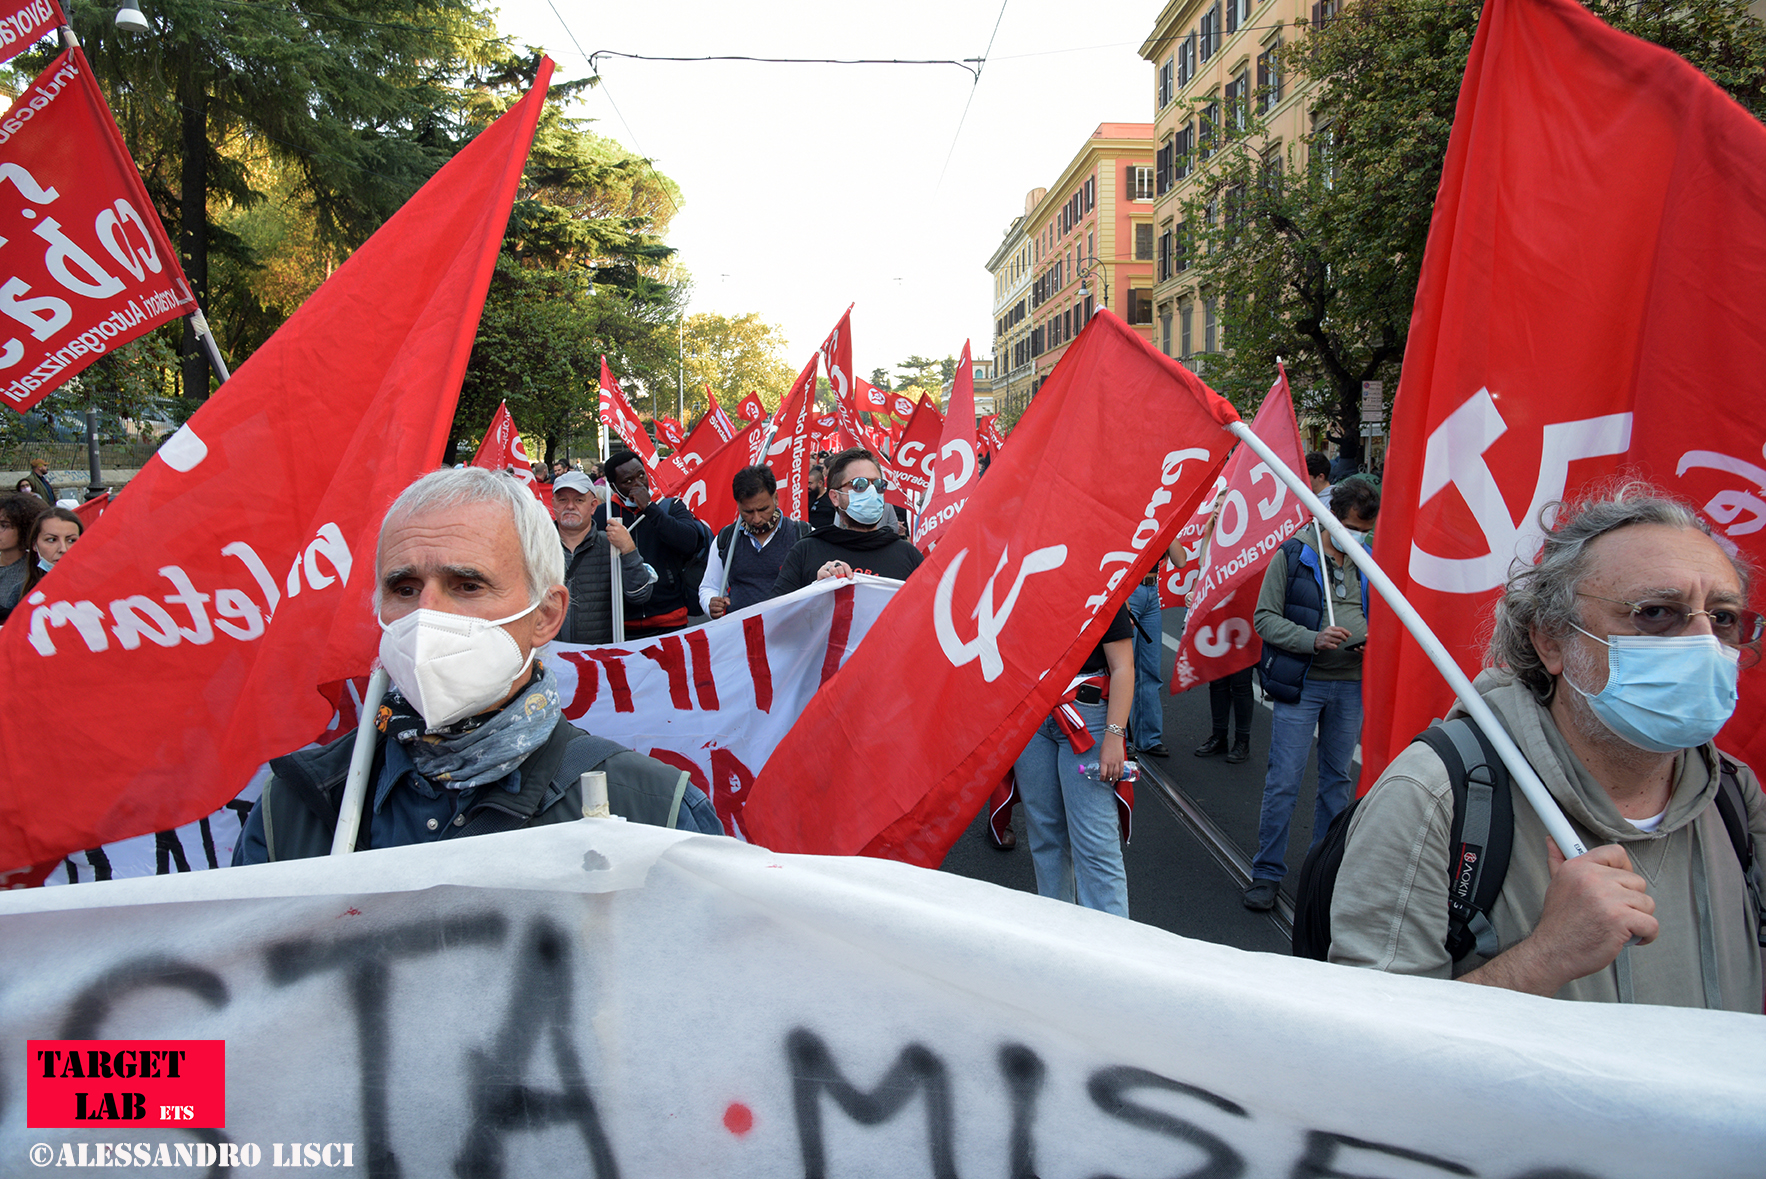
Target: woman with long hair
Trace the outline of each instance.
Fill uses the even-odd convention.
[[[21,597],[27,597],[52,567],[62,559],[83,531],[83,524],[79,516],[70,510],[54,506],[46,510],[38,517],[30,529],[26,549],[30,564]]]

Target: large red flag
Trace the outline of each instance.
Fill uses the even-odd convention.
[[[6,330],[0,330],[0,396],[17,411],[26,410],[110,350],[196,308],[172,247],[82,52],[76,46],[59,55],[0,118],[0,176],[11,182],[8,201],[0,204],[0,269],[9,277],[3,292]]]
[[[853,382],[857,404],[861,411],[882,413],[889,411],[891,395],[887,390],[878,388],[854,373]]]
[[[1261,655],[1261,645],[1250,625],[1264,570],[1276,550],[1310,520],[1310,513],[1252,449],[1240,444],[1227,463],[1206,551],[1206,560],[1188,596],[1184,631],[1174,663],[1171,691],[1180,692],[1254,664]],[[1252,424],[1252,430],[1295,472],[1304,471],[1304,452],[1285,372],[1280,371]]]
[[[747,422],[752,423],[766,420],[767,416],[758,394],[751,392],[739,404],[737,413]]]
[[[850,326],[851,304],[821,347],[820,353],[834,399],[840,431],[845,435],[845,447],[864,445],[869,441],[861,415],[862,406],[858,400],[855,379],[852,369]]]
[[[684,475],[680,481],[678,495],[694,515],[715,533],[738,518],[739,510],[732,488],[734,478],[738,471],[758,461],[758,451],[765,432],[765,423],[755,423],[737,434],[730,442],[722,444]],[[714,435],[709,441],[716,446]]]
[[[1116,316],[1103,311],[1082,332],[1017,427],[1023,440],[996,464],[938,546],[878,619],[872,636],[821,691],[760,773],[745,813],[751,838],[778,851],[876,855],[935,867],[1056,701],[1113,616],[1212,483],[1232,440],[1222,425],[1238,420],[1231,407],[1185,369],[1153,350]]]
[[[708,384],[705,389],[709,408],[701,421],[710,420],[719,438],[724,442],[730,441],[737,433],[736,427],[718,402],[712,390]]]
[[[973,385],[969,342],[965,341],[954,380],[946,418],[933,471],[934,484],[931,497],[922,510],[914,531],[913,543],[923,551],[930,552],[964,507],[971,495],[978,475],[975,418],[973,407]]]
[[[608,365],[605,356],[601,356],[599,406],[600,420],[615,432],[628,449],[637,454],[654,481],[657,477],[659,460],[654,443],[637,414],[621,390]],[[659,489],[665,494],[672,494],[672,485],[665,485]]]
[[[333,712],[315,687],[366,671],[380,640],[370,600],[378,523],[393,498],[441,455],[503,233],[553,66],[545,59],[530,94],[466,147],[365,244],[195,413],[0,630],[0,672],[8,684],[49,683],[72,699],[105,702],[104,716],[45,758],[42,714],[29,709],[0,709],[0,868],[15,869],[113,840],[177,826],[212,811],[237,793],[256,764],[315,739]]]
[[[685,496],[684,488],[689,484],[689,473],[706,461],[727,443],[728,439],[721,437],[719,427],[713,415],[708,413],[701,418],[692,431],[670,457],[661,461],[658,466],[658,483],[677,489],[671,493]]]
[[[1613,30],[1570,0],[1490,0],[1471,51],[1433,217],[1395,411],[1374,555],[1469,672],[1480,663],[1479,632],[1512,561],[1536,557],[1540,507],[1617,472],[1637,472],[1693,503],[1758,563],[1766,556],[1766,419],[1757,390],[1766,355],[1766,130],[1686,61]],[[1452,701],[1448,689],[1389,611],[1376,611],[1369,622],[1364,783]],[[1766,672],[1744,672],[1739,707],[1719,742],[1756,764],[1766,764]]]

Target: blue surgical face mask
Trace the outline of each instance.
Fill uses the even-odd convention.
[[[1598,694],[1590,695],[1570,680],[1567,667],[1563,679],[1586,699],[1597,717],[1613,732],[1631,744],[1656,753],[1671,753],[1711,741],[1731,716],[1736,704],[1740,654],[1711,635],[1648,636],[1644,635],[1614,635],[1604,640],[1584,630],[1580,632],[1609,647],[1609,671],[1606,685]]]
[[[882,493],[873,485],[860,492],[848,492],[848,501],[843,513],[853,522],[863,525],[873,525],[879,522],[884,512],[885,502]]]

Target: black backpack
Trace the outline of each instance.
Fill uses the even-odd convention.
[[[1454,805],[1449,847],[1454,878],[1449,889],[1449,921],[1445,947],[1456,964],[1474,950],[1488,959],[1500,950],[1488,914],[1503,886],[1514,836],[1510,775],[1488,739],[1470,718],[1461,716],[1432,726],[1413,740],[1430,745],[1448,769]],[[1293,955],[1326,961],[1330,945],[1330,905],[1346,846],[1350,822],[1361,800],[1357,799],[1334,818],[1324,838],[1307,854],[1297,886],[1292,944]],[[1755,914],[1762,914],[1762,887],[1735,763],[1720,754],[1716,805],[1741,865]],[[1760,922],[1759,943],[1766,947],[1766,921]]]

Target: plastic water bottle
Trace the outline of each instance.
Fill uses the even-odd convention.
[[[1079,768],[1083,776],[1093,781],[1102,782],[1101,775],[1101,764],[1099,760],[1094,759],[1089,761],[1081,761]],[[1135,759],[1124,760],[1121,781],[1133,784],[1138,781],[1139,767]],[[1113,786],[1116,783],[1106,783]]]

